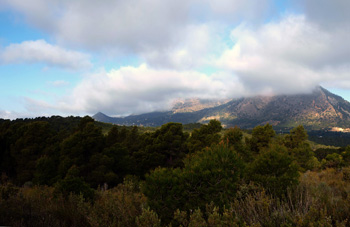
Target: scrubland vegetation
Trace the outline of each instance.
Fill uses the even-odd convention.
[[[271,125],[256,126],[248,136],[237,127],[223,130],[219,121],[213,120],[188,133],[180,123],[168,123],[156,130],[142,133],[138,127],[113,126],[105,135],[102,130],[90,117],[78,118],[68,118],[52,117],[28,120],[0,121],[0,169],[1,173],[0,198],[0,225],[21,226],[204,226],[350,226],[350,147],[312,149],[308,142],[308,135],[302,126],[298,126],[285,135],[276,135]]]

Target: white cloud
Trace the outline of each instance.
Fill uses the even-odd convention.
[[[154,67],[161,68],[186,69],[193,69],[201,66],[207,63],[210,54],[221,49],[219,37],[212,36],[216,32],[221,32],[213,26],[215,25],[203,24],[200,25],[188,25],[182,34],[183,35],[182,40],[177,43],[177,45],[168,48],[164,51],[156,48],[152,50],[151,49],[144,52],[140,55],[148,64]]]
[[[195,0],[144,0],[116,1],[104,0],[100,1],[90,0],[80,0],[70,1],[52,0],[48,1],[44,0],[5,0],[6,5],[10,8],[21,13],[27,22],[48,33],[54,37],[62,44],[94,51],[100,51],[113,55],[134,54],[139,56],[149,64],[158,67],[166,67],[187,69],[195,67],[203,60],[202,56],[210,53],[210,47],[214,46],[212,40],[217,41],[218,31],[217,27],[230,25],[245,18],[250,20],[261,19],[263,14],[270,5],[270,0],[262,0],[257,4],[255,0],[219,0],[215,1],[207,0],[203,1]]]
[[[38,116],[37,113],[25,112],[21,112],[5,110],[0,109],[0,119],[5,119],[14,120],[18,118],[34,118]],[[41,112],[40,115],[40,116],[44,116]]]
[[[63,42],[76,46],[82,46],[94,50],[98,49],[109,50],[114,47],[117,50],[137,51],[142,50],[151,46],[157,46],[161,48],[168,43],[176,42],[178,30],[187,22],[190,1],[175,1],[153,0],[149,1],[141,0],[119,1],[113,1],[107,0],[103,1],[85,0],[66,1],[54,0],[50,1],[42,0],[31,0],[27,1],[17,0],[8,0],[6,2],[9,7],[24,14],[28,22],[50,33]]]
[[[43,111],[50,108],[67,113],[92,113],[100,111],[115,115],[166,109],[174,99],[198,97],[205,98],[221,98],[270,93],[293,93],[310,91],[317,84],[328,84],[334,86],[347,87],[350,82],[350,35],[349,31],[350,17],[350,4],[348,0],[313,0],[297,1],[305,12],[299,16],[287,15],[282,18],[271,15],[265,17],[266,13],[272,11],[272,0],[219,0],[215,1],[183,0],[178,1],[166,0],[95,1],[89,0],[64,1],[60,0],[5,0],[8,7],[22,14],[28,23],[48,33],[62,46],[77,47],[104,54],[135,57],[148,64],[137,67],[126,67],[85,77],[70,95],[52,104],[27,100],[32,111]],[[91,64],[88,56],[48,44],[44,41],[31,41],[7,46],[2,55],[4,62],[43,62],[49,65],[75,69],[87,67]],[[209,75],[193,71],[208,66],[216,66],[217,73]],[[226,40],[225,32],[228,28],[233,29],[230,41]],[[274,20],[265,24],[267,18]],[[36,46],[35,52],[29,47]],[[234,28],[242,20],[242,25]]]
[[[60,67],[73,70],[77,70],[90,68],[92,65],[89,59],[88,55],[75,51],[67,50],[55,45],[52,45],[43,40],[37,40],[35,41],[25,41],[19,44],[11,44],[5,48],[0,54],[0,60],[2,64],[17,63],[43,63],[49,66]]]
[[[0,118],[3,119],[13,119],[14,115],[11,111],[1,110],[0,108]]]
[[[208,76],[204,74],[192,71],[185,71],[179,72],[172,70],[158,70],[150,68],[144,64],[137,67],[123,67],[117,70],[112,70],[109,72],[102,72],[88,76],[74,89],[73,93],[53,104],[39,101],[31,100],[28,106],[34,111],[49,109],[55,109],[61,112],[77,114],[86,113],[93,114],[99,111],[113,115],[117,115],[134,114],[153,111],[165,110],[169,109],[174,100],[180,98],[186,99],[196,97],[208,99],[215,98],[222,98],[234,96],[240,96],[245,93],[244,89],[236,78],[229,74],[219,73]]]
[[[320,84],[326,84],[336,80],[345,82],[349,80],[350,65],[346,57],[350,52],[349,44],[345,38],[347,33],[331,33],[315,24],[310,22],[303,16],[288,15],[279,22],[270,22],[255,30],[243,25],[236,28],[231,32],[231,37],[234,44],[232,48],[226,49],[218,59],[214,60],[213,64],[217,67],[217,73],[208,75],[191,70],[173,70],[149,66],[145,64],[138,67],[123,67],[119,69],[88,76],[76,86],[72,94],[52,104],[41,102],[31,102],[30,106],[36,111],[43,109],[55,109],[60,112],[77,114],[86,113],[92,114],[99,111],[114,115],[134,114],[168,109],[175,99],[182,98],[229,98],[259,94],[287,94],[311,91],[314,87]],[[205,38],[198,45],[198,50],[203,50],[204,43],[208,43]],[[205,34],[206,26],[198,28]],[[177,62],[170,58],[169,62]]]
[[[302,16],[295,16],[291,15],[286,17],[280,22],[272,22],[264,25],[256,30],[252,30],[242,25],[233,30],[231,34],[232,38],[235,43],[233,47],[223,52],[222,56],[217,60],[217,66],[235,73],[239,78],[247,89],[259,93],[265,90],[278,94],[284,93],[286,94],[310,91],[313,87],[331,80],[349,80],[350,64],[347,60],[350,56],[350,45],[346,37],[348,34],[340,31],[339,33],[325,31],[315,24],[309,22]]]

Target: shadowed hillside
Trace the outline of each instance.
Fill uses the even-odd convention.
[[[126,125],[158,126],[168,122],[191,123],[197,122],[206,123],[213,119],[218,119],[226,126],[238,126],[244,128],[252,128],[258,125],[269,123],[276,127],[283,127],[290,128],[302,124],[307,128],[314,129],[318,129],[334,127],[348,127],[350,120],[350,103],[345,100],[341,97],[336,95],[321,87],[317,87],[312,93],[308,94],[269,96],[259,96],[246,98],[234,99],[228,102],[222,101],[210,102],[190,101],[187,103],[178,103],[172,111],[162,112],[155,112],[137,115],[133,115],[122,118],[113,118],[100,113],[93,116],[94,120],[105,122]],[[207,105],[211,105],[209,108],[203,108]]]

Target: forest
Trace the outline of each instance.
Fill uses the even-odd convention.
[[[179,123],[167,123],[158,128],[149,129],[135,126],[103,125],[89,117],[65,117],[54,116],[31,119],[0,120],[0,225],[13,226],[218,226],[350,226],[350,146],[336,147],[327,146],[315,148],[310,145],[307,132],[302,125],[292,129],[288,134],[277,134],[270,124],[258,126],[248,132],[237,127],[224,129],[219,121],[213,119],[206,125],[196,124],[183,125]]]

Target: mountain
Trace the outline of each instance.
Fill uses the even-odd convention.
[[[100,112],[96,113],[94,116],[93,114],[93,118],[97,121],[98,121],[106,123],[114,123],[115,119],[116,118],[110,117]]]
[[[336,95],[321,87],[317,87],[312,93],[308,94],[289,95],[267,96],[259,96],[228,100],[207,101],[195,100],[189,100],[176,104],[171,111],[163,112],[155,112],[137,115],[133,115],[122,118],[115,118],[109,117],[101,113],[94,115],[93,118],[100,121],[118,124],[129,125],[158,126],[169,122],[192,123],[196,122],[205,123],[212,119],[216,119],[222,121],[223,125],[228,127],[236,125],[243,128],[252,128],[258,125],[269,123],[276,127],[287,128],[293,127],[301,124],[308,128],[315,129],[338,127],[350,128],[350,103],[341,97]]]
[[[178,100],[176,101],[172,109],[172,112],[177,113],[193,112],[208,108],[215,107],[226,103],[230,101],[230,99],[216,100],[201,99],[197,98],[192,98],[194,99]]]

